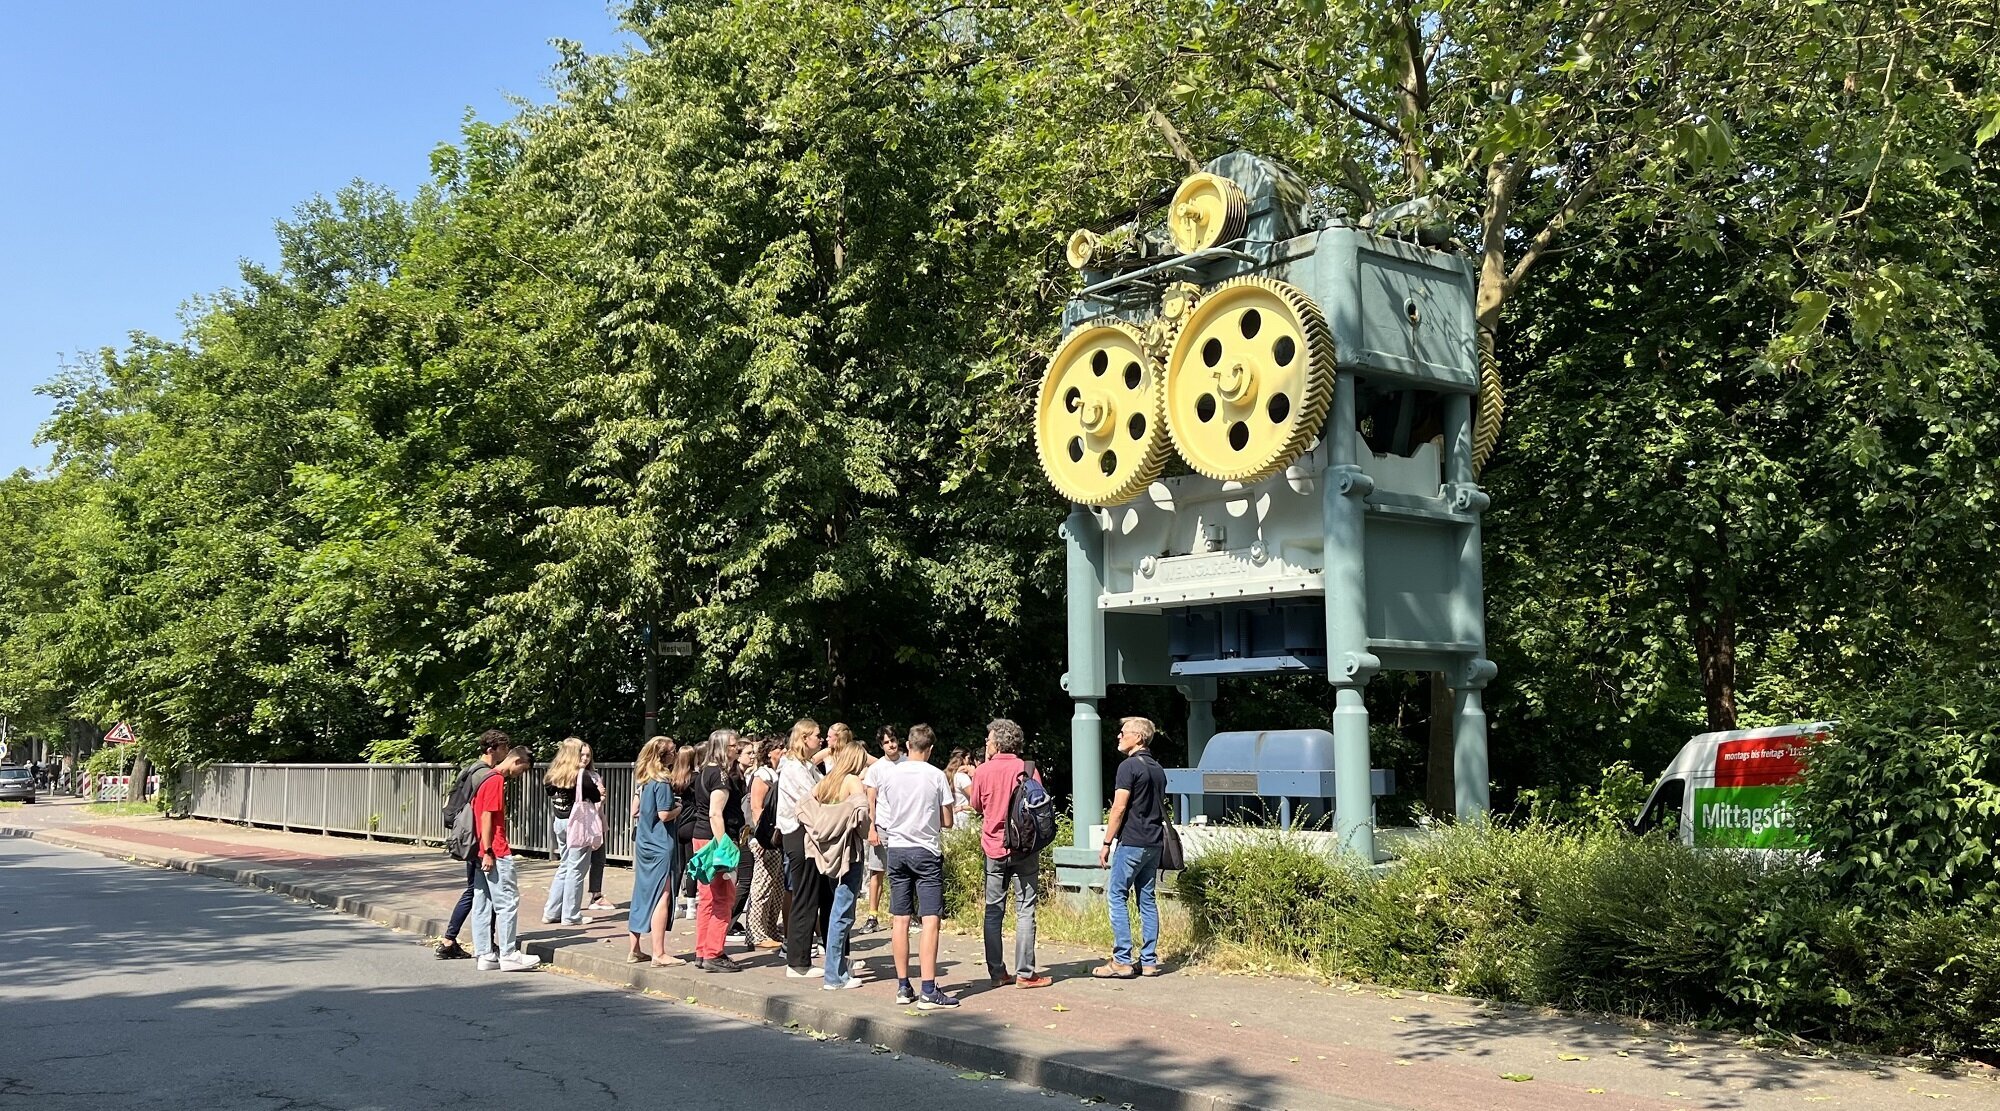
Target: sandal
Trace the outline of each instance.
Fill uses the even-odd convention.
[[[1114,961],[1110,961],[1091,970],[1091,974],[1094,978],[1107,979],[1129,979],[1138,978],[1139,972],[1133,966],[1118,963]]]
[[[687,963],[680,958],[671,955],[651,957],[650,964],[654,967],[666,967],[682,965]]]
[[[1163,967],[1157,963],[1150,965],[1143,965],[1140,969],[1140,974],[1145,977],[1156,977],[1162,975],[1164,971]]]

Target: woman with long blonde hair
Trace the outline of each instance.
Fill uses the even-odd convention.
[[[865,848],[869,835],[869,807],[861,773],[868,756],[861,745],[850,743],[832,751],[824,777],[812,792],[813,803],[802,808],[801,816],[812,842],[811,851],[816,869],[834,880],[823,966],[824,990],[838,990],[861,986],[861,979],[854,975],[848,952],[865,871]]]
[[[827,881],[814,864],[805,844],[805,833],[798,816],[799,803],[810,797],[821,776],[818,760],[822,749],[821,729],[814,719],[800,719],[791,730],[786,757],[780,762],[776,822],[779,832],[790,897],[785,919],[784,954],[789,978],[813,977],[812,950],[815,936],[823,935],[830,903]]]
[[[570,844],[569,829],[573,812],[578,804],[593,805],[601,803],[602,795],[593,778],[584,773],[586,745],[580,738],[572,736],[563,740],[545,775],[545,788],[552,810],[552,845],[558,864],[543,911],[542,922],[577,926],[584,925],[581,910],[584,881],[591,850],[591,846]]]
[[[856,743],[852,728],[847,723],[837,722],[827,728],[826,735],[826,747],[830,755]]]
[[[641,749],[634,772],[640,812],[634,831],[634,888],[627,922],[631,941],[628,959],[632,964],[645,961],[640,945],[642,934],[651,934],[654,965],[678,964],[680,959],[667,955],[665,938],[674,913],[669,883],[675,871],[676,838],[673,830],[679,807],[668,779],[666,761],[674,746],[667,737],[654,737]]]

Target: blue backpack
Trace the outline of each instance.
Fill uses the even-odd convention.
[[[1003,844],[1011,856],[1038,852],[1054,842],[1057,836],[1057,819],[1050,795],[1035,777],[1035,764],[1026,761],[1012,793],[1003,834]]]

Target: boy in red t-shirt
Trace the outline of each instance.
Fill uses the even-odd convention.
[[[516,864],[506,838],[505,783],[526,773],[533,764],[530,749],[516,745],[495,767],[496,774],[487,777],[473,796],[472,806],[479,849],[479,870],[475,873],[473,918],[475,948],[478,970],[527,971],[538,967],[541,959],[517,950],[519,883]]]

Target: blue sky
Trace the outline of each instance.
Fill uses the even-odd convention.
[[[510,115],[509,96],[547,101],[553,38],[570,38],[602,52],[621,43],[606,0],[348,0],[340,4],[229,0],[63,3],[52,0],[0,0],[0,223],[0,474],[47,461],[31,440],[49,405],[32,391],[70,358],[124,343],[131,330],[178,338],[183,301],[236,283],[239,259],[275,260],[271,224],[315,193],[330,193],[357,176],[410,195],[426,179],[430,149],[455,138],[466,110],[495,121]]]

